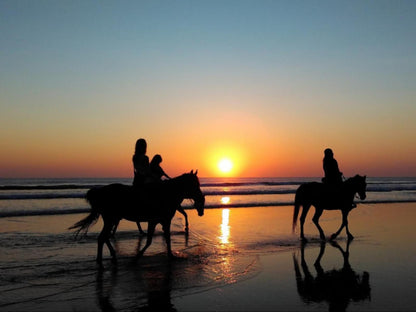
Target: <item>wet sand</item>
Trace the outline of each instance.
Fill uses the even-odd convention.
[[[187,238],[183,230],[184,221],[179,213],[175,216],[172,228],[172,248],[179,259],[169,262],[166,256],[163,238],[159,225],[152,245],[141,259],[136,259],[137,250],[144,241],[140,239],[134,223],[122,222],[113,242],[118,254],[118,265],[111,264],[107,249],[104,249],[104,270],[99,270],[95,264],[96,240],[101,224],[95,225],[86,238],[75,242],[67,228],[85,215],[72,215],[4,218],[0,219],[0,311],[124,311],[156,309],[186,311],[325,311],[331,309],[353,311],[416,311],[416,269],[414,265],[416,258],[414,223],[416,219],[416,203],[396,204],[359,205],[349,216],[350,230],[356,238],[348,245],[344,230],[334,244],[320,242],[317,230],[311,221],[312,213],[307,217],[305,232],[310,242],[303,246],[296,235],[291,234],[292,207],[267,207],[223,209],[206,209],[204,217],[198,217],[195,210],[188,210],[191,231]],[[327,236],[336,231],[341,221],[340,212],[325,211],[320,222]]]

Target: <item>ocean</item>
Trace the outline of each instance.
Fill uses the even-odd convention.
[[[40,179],[0,179],[0,217],[47,215],[71,214],[87,212],[90,208],[84,198],[86,193],[90,188],[113,183],[131,184],[132,179],[128,178],[69,178],[49,179],[44,178]],[[260,207],[293,205],[295,193],[300,184],[313,181],[320,181],[320,178],[312,178],[200,178],[201,188],[206,197],[206,209],[215,208]],[[416,202],[416,177],[389,177],[385,178],[368,177],[368,181],[366,203],[393,203]],[[185,208],[190,206],[190,202],[184,201],[183,205]],[[356,199],[357,204],[361,201]]]

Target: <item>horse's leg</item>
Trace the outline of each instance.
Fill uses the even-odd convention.
[[[111,235],[108,235],[108,237],[106,241],[105,242],[110,252],[111,258],[112,256],[112,262],[115,263],[117,262],[116,253],[113,247],[110,242],[109,237]]]
[[[140,253],[142,243],[142,239],[140,236],[137,243],[136,254],[139,255]]]
[[[320,252],[316,260],[315,261],[314,266],[316,271],[318,275],[319,276],[323,276],[324,272],[324,271],[321,265],[321,260],[324,254],[325,250],[326,242],[321,242],[320,247]]]
[[[104,228],[104,226],[101,232],[98,237],[97,244],[98,242],[97,253],[96,262],[101,265],[102,265],[102,254],[103,246],[105,241],[103,236]]]
[[[349,233],[348,226],[348,222],[347,218],[349,211],[350,210],[342,210],[342,223],[340,227],[335,233],[331,235],[330,239],[333,240],[338,236],[344,227],[345,226],[346,226],[347,236],[348,234],[348,239],[351,240],[354,238],[350,232]]]
[[[309,270],[308,266],[305,259],[305,246],[307,245],[302,243],[301,246],[301,264],[302,270],[305,276],[305,282],[312,281],[313,279],[313,277]]]
[[[104,220],[104,224],[103,228],[98,237],[98,245],[96,262],[102,265],[102,255],[103,247],[104,243],[106,243],[108,247],[113,258],[114,260],[115,258],[115,252],[111,245],[109,241],[109,237],[111,233],[112,228],[113,230],[114,223],[109,220]]]
[[[320,225],[319,224],[319,219],[323,212],[323,209],[319,208],[315,208],[315,213],[312,219],[314,223],[318,229],[318,232],[319,230],[321,240],[325,240],[325,236],[323,231]]]
[[[164,233],[165,240],[167,245],[167,253],[169,258],[174,258],[173,253],[172,255],[171,244],[171,240],[170,229],[171,221],[169,221],[167,222],[162,224],[162,228]]]
[[[118,220],[114,225],[112,230],[111,232],[111,236],[114,237],[118,227],[120,220]]]
[[[153,236],[155,230],[156,224],[155,222],[148,222],[147,238],[146,243],[146,244],[140,252],[139,251],[138,257],[139,257],[144,254],[145,250],[151,245]]]
[[[343,224],[342,224],[338,231],[337,231],[330,236],[330,240],[335,240],[339,234],[342,230],[344,226]]]
[[[143,235],[146,233],[144,232],[139,221],[136,222],[136,223],[140,234]]]
[[[188,218],[186,213],[183,208],[184,207],[179,206],[177,209],[177,211],[181,213],[184,216],[185,220],[185,232],[188,233],[189,231],[189,227]]]
[[[306,217],[311,205],[309,204],[304,204],[303,206],[302,213],[300,219],[300,236],[302,241],[304,242],[308,241],[307,240],[304,235],[304,223],[306,219]]]
[[[348,242],[349,241],[354,239],[354,236],[350,233],[348,225],[348,215],[350,210],[345,210],[347,211],[343,212],[343,222],[345,226],[348,238]]]

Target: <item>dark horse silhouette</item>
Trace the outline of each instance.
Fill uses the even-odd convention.
[[[181,213],[184,216],[185,220],[185,234],[189,235],[189,225],[188,218],[187,214],[184,209],[180,204],[177,208],[177,211]],[[142,228],[139,221],[136,222],[140,235],[145,235],[145,233]],[[119,223],[118,221],[114,226],[111,232],[111,236],[115,236]]]
[[[338,209],[342,211],[342,222],[341,226],[337,232],[331,235],[330,240],[335,239],[345,226],[349,240],[354,239],[353,235],[349,231],[347,218],[349,213],[355,206],[353,202],[355,194],[358,193],[361,200],[366,199],[366,176],[362,176],[356,175],[356,176],[347,180],[338,186],[333,186],[315,182],[305,183],[299,186],[296,192],[292,229],[295,230],[300,207],[303,206],[303,210],[300,219],[300,236],[303,241],[307,241],[304,235],[304,224],[309,208],[313,205],[315,208],[315,213],[312,220],[318,229],[322,240],[325,240],[325,236],[323,231],[319,224],[319,219],[322,214],[324,209],[329,210],[336,210]]]
[[[161,182],[145,184],[142,188],[119,184],[112,184],[97,188],[90,189],[87,193],[86,198],[91,206],[91,211],[89,215],[72,226],[68,229],[76,229],[75,234],[77,235],[82,232],[87,233],[89,227],[97,221],[101,214],[104,222],[103,228],[98,237],[97,263],[102,264],[102,250],[105,242],[115,263],[116,260],[115,251],[110,242],[111,231],[116,223],[123,219],[136,222],[148,222],[147,243],[139,253],[141,256],[151,244],[155,228],[159,222],[162,226],[167,246],[168,257],[174,257],[171,250],[170,231],[171,221],[180,203],[185,199],[192,199],[200,217],[204,215],[204,208],[205,198],[200,188],[199,180],[196,173],[191,172],[175,178]]]
[[[293,256],[294,267],[296,278],[297,289],[300,296],[306,303],[315,302],[321,302],[325,301],[329,303],[329,311],[345,311],[351,300],[356,302],[370,299],[371,290],[369,280],[369,272],[364,272],[360,275],[353,270],[349,262],[349,247],[350,241],[348,241],[346,252],[335,242],[331,242],[332,246],[340,250],[343,257],[343,267],[337,270],[333,269],[328,271],[324,271],[320,262],[324,254],[326,242],[321,242],[320,252],[314,264],[317,275],[314,277],[309,270],[305,259],[304,250],[306,244],[302,243],[301,247],[301,268],[295,253]],[[301,269],[302,268],[304,277],[302,275]]]

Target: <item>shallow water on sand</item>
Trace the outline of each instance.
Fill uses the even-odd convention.
[[[0,290],[4,295],[0,301],[0,308],[8,310],[43,310],[48,309],[71,310],[82,309],[86,306],[90,309],[104,309],[106,305],[117,310],[132,309],[143,306],[162,303],[170,306],[171,298],[197,293],[250,278],[260,272],[259,252],[275,251],[296,245],[297,239],[293,237],[291,242],[279,243],[274,232],[269,230],[259,237],[260,228],[249,223],[238,222],[239,226],[235,226],[228,218],[242,216],[246,219],[253,211],[241,209],[230,214],[230,209],[207,211],[203,218],[197,217],[196,213],[188,212],[191,224],[190,234],[186,237],[182,217],[175,217],[172,227],[172,247],[178,259],[172,262],[167,261],[163,236],[159,227],[151,246],[142,258],[136,261],[135,256],[145,238],[140,238],[134,223],[122,222],[113,242],[118,255],[118,265],[110,263],[108,251],[104,248],[104,271],[98,271],[95,262],[96,238],[101,226],[100,221],[86,237],[75,242],[72,233],[64,230],[83,215],[36,217],[26,217],[2,219],[2,232],[0,241],[3,251],[0,256],[1,268]],[[241,233],[251,227],[246,236]]]
[[[152,308],[167,310],[301,310],[326,310],[330,307],[349,311],[396,310],[407,311],[416,310],[416,301],[413,295],[416,290],[415,248],[413,226],[416,215],[416,204],[380,204],[376,205],[361,205],[350,214],[350,230],[357,238],[348,246],[344,232],[334,245],[321,243],[316,229],[308,216],[305,232],[310,242],[302,247],[297,236],[291,233],[292,207],[280,207],[217,209],[206,210],[204,217],[198,217],[196,211],[188,211],[190,222],[190,233],[188,238],[183,231],[184,222],[181,214],[174,217],[172,228],[172,248],[178,259],[170,263],[166,257],[164,240],[159,226],[152,245],[140,259],[136,260],[137,249],[144,239],[140,239],[134,223],[122,221],[113,243],[119,256],[117,265],[111,263],[108,250],[104,247],[104,270],[99,270],[95,264],[96,238],[101,228],[100,221],[83,240],[75,241],[71,232],[65,229],[85,215],[49,216],[4,218],[0,220],[0,293],[0,309],[6,311],[126,311]],[[341,221],[339,212],[324,212],[320,222],[328,236],[337,229]],[[334,292],[328,295],[328,282],[335,289],[345,285],[341,291],[349,296]],[[313,265],[321,253],[320,266]],[[349,255],[346,267],[345,256],[348,248]],[[334,306],[334,297],[339,304]]]

